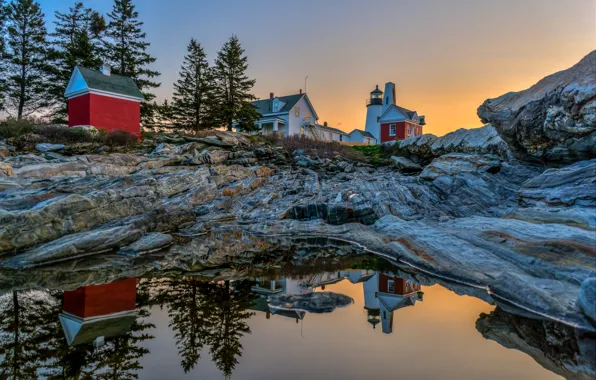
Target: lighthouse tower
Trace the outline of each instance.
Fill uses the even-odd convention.
[[[380,142],[380,125],[378,119],[381,115],[383,108],[383,92],[379,89],[377,84],[375,89],[370,94],[370,98],[367,102],[367,114],[366,119],[365,130],[373,135],[378,143]]]

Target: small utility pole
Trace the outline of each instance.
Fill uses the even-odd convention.
[[[304,82],[305,80],[304,88],[305,88],[304,92],[307,93],[307,82],[308,76],[306,76]]]

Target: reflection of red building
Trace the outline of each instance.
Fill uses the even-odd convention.
[[[105,338],[120,335],[127,332],[136,318],[136,278],[130,278],[106,284],[85,286],[72,291],[64,291],[63,313],[60,314],[60,320],[69,345],[88,343],[95,341],[99,343]]]
[[[392,277],[379,273],[364,283],[365,309],[367,310],[368,320],[374,327],[380,322],[382,323],[382,331],[387,334],[392,333],[394,311],[401,308],[414,305],[416,301],[422,300],[419,292],[422,290],[420,285],[409,280],[397,277]]]
[[[396,277],[390,277],[383,274],[379,274],[379,287],[378,291],[381,293],[393,294],[398,295],[406,295],[417,292],[421,290],[421,286],[420,285],[404,279]]]

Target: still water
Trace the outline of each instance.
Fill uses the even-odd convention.
[[[322,271],[281,273],[250,275],[243,279],[211,281],[203,277],[158,274],[137,278],[126,278],[104,284],[84,286],[74,290],[31,290],[7,292],[1,296],[0,378],[157,379],[384,379],[561,379],[556,373],[569,377],[585,378],[563,358],[554,358],[542,347],[553,336],[564,336],[571,341],[548,342],[562,352],[576,349],[572,334],[561,334],[555,323],[545,330],[545,322],[514,316],[487,302],[470,296],[460,296],[440,285],[422,286],[411,279],[399,277],[390,270],[362,269],[351,267]],[[351,304],[325,304],[325,311],[315,302],[298,307],[287,299],[287,295],[303,296],[323,291],[351,297]],[[508,341],[511,348],[506,348],[495,340]]]

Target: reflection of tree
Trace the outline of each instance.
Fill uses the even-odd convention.
[[[247,311],[255,297],[250,291],[250,282],[234,282],[233,287],[227,282],[218,284],[187,277],[170,279],[143,279],[138,287],[145,289],[144,293],[149,295],[149,302],[154,305],[167,306],[170,319],[170,326],[174,331],[178,352],[181,357],[181,365],[186,373],[195,367],[199,360],[202,349],[206,345],[211,347],[210,352],[213,360],[217,366],[226,376],[230,376],[242,351],[240,340],[243,335],[250,332],[247,322],[252,313]]]
[[[24,292],[14,291],[0,298],[1,309],[0,324],[0,355],[4,356],[0,366],[0,379],[35,379],[42,364],[40,359],[41,343],[37,331],[43,306],[43,302],[30,291]]]
[[[212,334],[210,337],[211,351],[213,360],[226,377],[230,376],[235,367],[238,362],[237,358],[242,355],[242,346],[239,339],[245,334],[251,332],[246,321],[254,313],[247,311],[255,297],[250,292],[250,284],[245,281],[238,283],[234,283],[234,290],[230,287],[228,282],[220,284],[214,284],[211,300],[213,304],[213,315],[215,321]]]
[[[209,301],[209,290],[210,284],[190,278],[183,278],[179,280],[171,280],[169,293],[171,297],[169,305],[170,326],[175,330],[175,338],[181,360],[181,365],[185,372],[193,369],[200,357],[200,353],[210,333],[212,326],[212,312]]]

